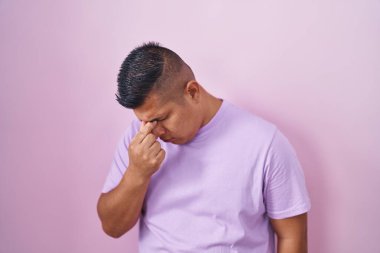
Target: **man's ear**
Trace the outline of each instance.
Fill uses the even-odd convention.
[[[200,96],[200,86],[198,82],[194,80],[188,81],[185,87],[184,93],[185,97],[189,98],[192,100],[198,101]]]

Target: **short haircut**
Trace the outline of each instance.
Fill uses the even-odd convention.
[[[182,68],[185,67],[189,68],[193,77],[191,69],[187,65],[176,53],[169,49],[161,46],[158,42],[149,42],[137,47],[131,51],[122,64],[118,76],[118,92],[116,95],[116,100],[123,106],[130,109],[134,109],[142,105],[151,92],[157,92],[160,96],[161,100],[166,100],[179,96],[180,88],[183,87],[176,83],[176,76],[178,76]]]

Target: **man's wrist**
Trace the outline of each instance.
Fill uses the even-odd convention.
[[[149,184],[151,176],[146,176],[141,173],[138,172],[139,168],[133,167],[135,166],[130,165],[127,169],[125,174],[123,180],[129,181],[129,183],[131,183],[137,186],[141,186]]]

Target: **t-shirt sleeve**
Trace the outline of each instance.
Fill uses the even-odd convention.
[[[267,214],[270,218],[277,219],[282,219],[298,215],[309,211],[311,207],[310,200],[306,186],[304,175],[296,154],[293,148],[285,136],[277,129],[275,133],[267,154],[267,159],[265,164],[264,181],[264,198]]]
[[[129,163],[128,148],[131,141],[137,132],[139,127],[139,124],[137,120],[133,120],[131,124],[123,134],[118,143],[115,151],[111,166],[102,189],[102,193],[109,192],[117,186],[121,180],[127,168]]]

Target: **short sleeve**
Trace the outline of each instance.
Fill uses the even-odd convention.
[[[267,214],[270,218],[277,219],[282,219],[298,215],[309,211],[311,206],[310,200],[306,186],[304,175],[300,164],[293,148],[285,136],[277,129],[269,148],[265,165],[264,178],[264,198]]]
[[[137,132],[138,130],[139,124],[137,120],[133,120],[131,124],[123,134],[118,143],[115,151],[111,166],[102,189],[102,193],[109,192],[117,186],[121,180],[127,168],[129,163],[128,148],[131,141]]]

